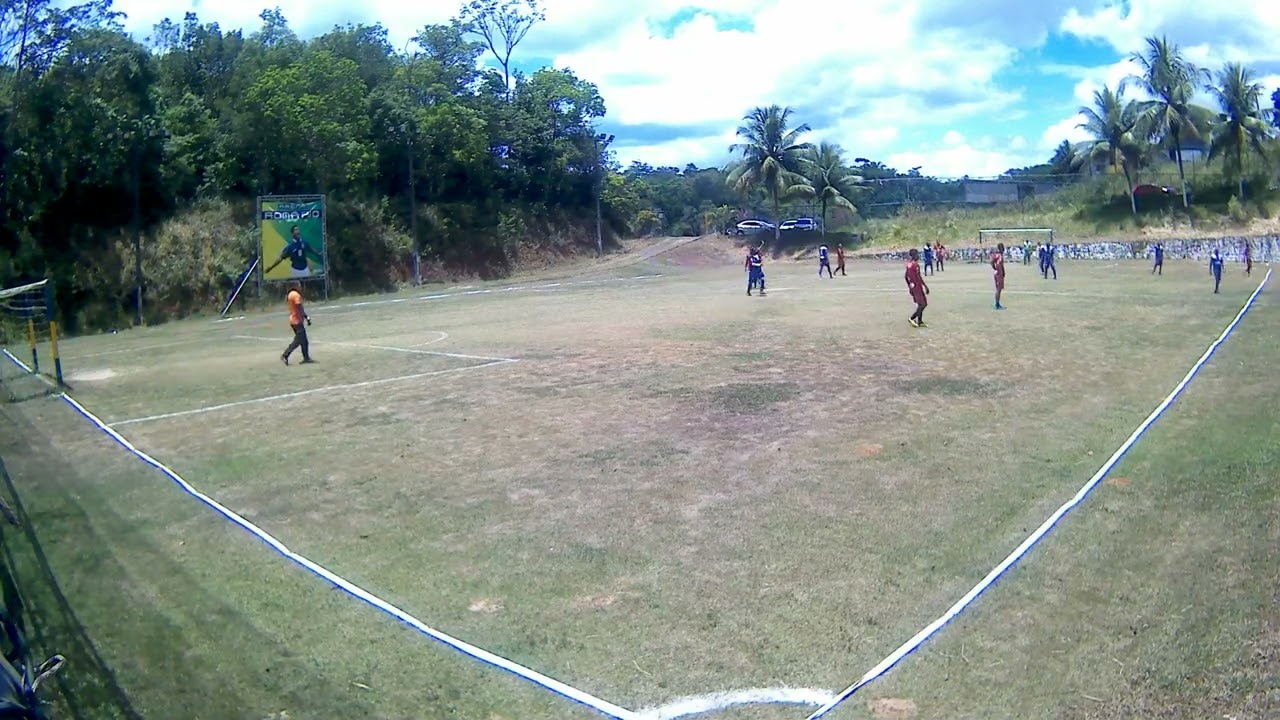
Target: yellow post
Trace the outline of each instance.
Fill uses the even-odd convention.
[[[38,354],[34,319],[28,316],[28,339],[32,357],[33,371],[37,373],[39,372]]]
[[[50,320],[51,350],[55,368],[55,374],[56,380],[59,386],[64,385],[63,376],[58,347],[58,329],[56,321]]]

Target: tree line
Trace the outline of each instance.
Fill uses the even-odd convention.
[[[127,34],[109,0],[67,6],[47,0],[6,0],[0,11],[0,286],[49,277],[71,328],[110,326],[131,313],[139,260],[149,319],[169,317],[217,302],[257,251],[253,200],[257,195],[323,193],[329,198],[330,270],[339,287],[355,290],[388,288],[412,278],[415,253],[432,272],[502,275],[531,244],[551,253],[596,247],[597,210],[605,237],[703,233],[766,214],[776,223],[784,209],[822,217],[824,229],[897,212],[906,207],[963,201],[963,183],[846,155],[835,143],[804,141],[810,130],[785,107],[756,107],[742,121],[734,162],[724,168],[619,166],[598,126],[606,105],[596,87],[563,67],[521,72],[514,61],[521,41],[545,19],[536,0],[470,0],[449,22],[422,27],[404,48],[393,48],[382,25],[345,25],[304,41],[278,9],[264,10],[257,31],[225,30],[190,13],[180,21],[164,20],[141,42]],[[1078,146],[1065,142],[1045,166],[1008,171],[1010,176],[1050,171],[1069,175],[1097,166],[1124,176],[1132,205],[1133,178],[1170,152],[1178,163],[1187,140],[1204,140],[1245,192],[1280,117],[1260,104],[1264,92],[1248,68],[1229,64],[1214,75],[1193,66],[1168,40],[1152,38],[1136,57],[1144,73],[1118,88],[1099,91],[1083,125],[1095,138]],[[1216,112],[1193,104],[1195,91],[1208,86],[1219,107]],[[1124,97],[1130,84],[1145,90],[1148,100]]]
[[[608,167],[608,140],[595,131],[606,107],[596,87],[567,69],[546,68],[525,74],[512,64],[518,45],[544,19],[536,0],[473,0],[450,22],[422,27],[403,50],[393,48],[382,25],[344,25],[307,41],[299,38],[279,9],[265,10],[257,31],[225,30],[189,12],[180,22],[165,19],[141,42],[127,34],[109,0],[66,7],[48,0],[10,0],[0,7],[0,201],[0,286],[48,276],[57,285],[60,304],[72,324],[107,325],[132,306],[133,233],[140,235],[149,317],[168,316],[217,298],[256,253],[254,198],[259,195],[322,193],[329,199],[330,268],[337,282],[353,289],[385,287],[407,278],[412,250],[420,251],[426,263],[499,275],[511,266],[521,242],[531,236],[594,244],[595,202]],[[607,226],[623,229],[631,222],[606,203],[602,209]]]
[[[1183,208],[1191,206],[1184,161],[1184,150],[1190,141],[1207,150],[1208,159],[1221,159],[1224,174],[1234,182],[1237,202],[1244,200],[1249,179],[1265,186],[1275,154],[1273,141],[1280,124],[1280,88],[1271,94],[1272,107],[1264,106],[1265,89],[1250,68],[1238,62],[1228,62],[1215,72],[1190,62],[1177,45],[1164,36],[1146,38],[1144,49],[1130,56],[1140,71],[1115,86],[1095,91],[1092,104],[1079,109],[1085,119],[1080,125],[1093,139],[1077,145],[1064,141],[1048,164],[1063,172],[1077,172],[1084,168],[1099,167],[1124,178],[1131,211],[1136,217],[1138,209],[1134,188],[1139,173],[1169,156],[1176,163]],[[1197,92],[1206,91],[1217,107],[1207,107],[1194,102]],[[1137,100],[1126,95],[1129,89],[1136,88],[1146,97]]]

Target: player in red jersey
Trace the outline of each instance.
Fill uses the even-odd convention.
[[[904,277],[910,294],[916,305],[916,309],[909,319],[909,323],[914,327],[928,327],[923,320],[923,313],[926,306],[929,289],[922,276],[918,260],[919,256],[917,249],[913,248],[909,252],[909,259],[906,265]]]
[[[1005,280],[1004,254],[1005,250],[1004,243],[999,243],[996,252],[991,256],[990,263],[993,270],[993,274],[995,289],[995,310],[1003,310],[1006,308],[1001,303],[1001,295],[1004,288]]]

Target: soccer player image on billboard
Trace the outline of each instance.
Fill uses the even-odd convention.
[[[324,199],[317,196],[305,198],[264,198],[260,199],[261,255],[264,264],[263,279],[269,281],[324,278],[326,273],[325,244]]]

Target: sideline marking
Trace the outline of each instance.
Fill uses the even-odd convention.
[[[50,387],[56,388],[56,384],[51,380],[42,374],[37,373],[29,366],[15,356],[6,348],[2,349],[3,354],[27,373],[33,375]]]
[[[1266,275],[1235,317],[1169,394],[1077,493],[1074,497],[1065,503],[984,578],[940,617],[901,646],[869,671],[859,680],[805,719],[818,720],[865,686],[883,675],[909,654],[915,650],[966,608],[1044,537],[1069,511],[1081,503],[1155,421],[1167,410],[1249,311],[1271,276],[1270,268]]]
[[[449,337],[448,333],[440,331],[426,331],[440,335],[440,337],[430,341],[415,344],[408,346],[411,348],[420,348],[438,343],[448,339]]]
[[[835,696],[831,691],[805,688],[759,688],[747,690],[733,691],[681,698],[658,707],[641,710],[638,714],[638,720],[673,720],[720,711],[735,706],[777,704],[820,706],[830,701]]]
[[[256,536],[283,556],[338,588],[410,626],[423,634],[488,665],[504,670],[564,697],[575,701],[619,720],[641,720],[636,713],[608,702],[509,660],[472,645],[428,626],[414,616],[290,549],[277,539],[251,522],[196,489],[174,471],[137,448],[120,434],[104,423],[73,398],[64,393],[60,396],[78,412],[134,456],[163,473],[188,493],[229,520]]]
[[[310,345],[331,345],[396,352],[455,358],[494,361],[516,361],[516,358],[494,357],[432,351],[401,347],[337,341],[310,341]],[[244,335],[233,335],[232,338],[236,339],[253,340],[271,342],[279,342],[278,338]]]
[[[470,366],[425,372],[374,380],[312,388],[300,391],[246,400],[230,402],[216,405],[125,420],[111,423],[110,428],[207,413],[242,406],[288,399],[319,393],[361,388],[446,374],[462,372],[511,363],[519,361],[515,359],[497,359],[491,362]]]
[[[72,353],[72,358],[77,360],[121,354],[133,353],[197,343],[202,342],[209,342],[208,338],[193,339],[169,342],[131,348],[125,348],[100,352],[84,354],[80,354]]]

